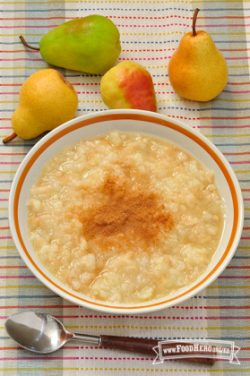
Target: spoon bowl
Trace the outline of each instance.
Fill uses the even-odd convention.
[[[74,334],[67,332],[63,325],[55,318],[49,315],[43,313],[33,312],[22,312],[14,315],[8,318],[5,324],[5,328],[10,337],[14,339],[19,345],[28,350],[38,353],[44,354],[53,352],[61,348]]]

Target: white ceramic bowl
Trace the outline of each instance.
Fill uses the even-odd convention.
[[[52,131],[44,137],[35,145],[22,162],[15,176],[10,193],[9,212],[10,227],[15,244],[23,260],[34,275],[45,285],[57,294],[75,304],[99,311],[121,314],[144,313],[161,309],[178,304],[197,294],[216,279],[229,263],[235,252],[241,236],[243,224],[243,201],[241,191],[236,177],[228,162],[222,154],[208,139],[189,127],[176,120],[171,120],[163,115],[137,110],[112,110],[88,115],[77,118],[64,124]],[[61,283],[50,274],[37,258],[28,239],[26,224],[26,201],[29,195],[29,189],[34,182],[44,164],[55,154],[61,150],[63,146],[76,143],[79,139],[87,138],[106,133],[111,130],[139,132],[163,137],[185,149],[202,162],[205,166],[214,171],[217,184],[225,201],[226,211],[225,227],[219,247],[205,273],[193,284],[178,291],[175,295],[159,300],[135,306],[119,306],[92,300],[88,297],[77,293]]]

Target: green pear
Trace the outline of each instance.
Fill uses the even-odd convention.
[[[103,74],[115,64],[121,52],[120,37],[119,31],[112,21],[103,16],[97,15],[91,15],[86,17],[66,22],[53,29],[44,36],[39,43],[41,55],[45,61],[52,65],[72,70],[80,71],[92,74]],[[22,36],[20,37],[23,43],[30,48],[37,49],[26,44]]]
[[[188,33],[182,38],[178,48],[170,60],[168,68],[169,80],[176,93],[182,97],[191,100],[205,102],[211,100],[221,93],[227,83],[228,77],[228,68],[224,56],[217,48],[209,34],[204,31],[200,31],[196,32],[195,27],[196,19],[199,9],[196,9],[193,19],[193,31]]]
[[[11,120],[14,133],[2,141],[7,143],[17,136],[27,140],[38,136],[45,132],[53,129],[65,122],[74,118],[78,104],[78,99],[76,91],[66,78],[59,72],[53,69],[44,69],[32,74],[24,83],[21,88],[19,95],[19,104],[13,115]]]

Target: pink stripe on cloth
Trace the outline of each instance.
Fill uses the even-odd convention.
[[[250,279],[250,276],[220,276],[217,278],[222,279]],[[250,237],[246,238],[241,238],[244,239],[250,239]]]
[[[0,61],[45,61],[42,59],[38,59],[22,58],[17,58],[15,59],[0,59]]]
[[[0,361],[5,361],[24,360],[41,360],[39,359],[46,360],[44,359],[53,360],[76,360],[80,358],[78,357],[60,357],[44,356],[39,356],[34,357],[30,356],[31,357],[16,357],[0,358]]]
[[[0,162],[0,164],[5,165],[13,165],[11,164],[17,165],[21,163],[22,162]]]
[[[26,29],[31,28],[54,28],[58,26],[59,25],[45,25],[47,26],[43,25],[42,26],[38,25],[33,25],[35,26],[29,25],[18,25],[14,26],[0,26],[0,29],[7,29],[24,28]]]
[[[35,276],[0,276],[0,279],[25,279],[36,278]]]
[[[231,320],[230,319],[236,320],[234,319],[238,320],[237,319],[243,320],[247,319],[246,320],[250,319],[250,316],[241,316],[243,317],[235,316],[220,316],[216,317],[210,316],[212,317],[205,317],[205,319],[210,320],[229,320],[227,319]]]

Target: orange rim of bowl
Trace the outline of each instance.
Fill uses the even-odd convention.
[[[25,254],[30,262],[43,278],[60,291],[73,298],[91,305],[108,308],[129,310],[150,308],[172,302],[188,294],[199,287],[213,275],[218,269],[220,267],[227,256],[234,242],[237,231],[239,218],[239,208],[236,190],[230,174],[224,164],[216,153],[201,139],[196,135],[176,124],[160,118],[155,118],[148,115],[130,114],[123,113],[123,114],[102,115],[80,121],[65,128],[58,132],[50,138],[31,156],[23,170],[17,183],[13,203],[13,215],[16,234]],[[123,306],[112,306],[88,300],[73,294],[60,286],[49,278],[36,264],[29,253],[24,243],[19,226],[18,215],[18,206],[21,190],[25,179],[30,169],[39,156],[52,144],[59,139],[69,133],[85,126],[97,123],[113,120],[120,120],[122,119],[129,119],[155,123],[169,128],[181,133],[191,139],[204,149],[209,154],[219,167],[228,183],[232,198],[234,210],[234,220],[230,238],[226,248],[220,260],[209,274],[194,286],[188,290],[172,298],[157,303],[140,306],[129,307]]]

